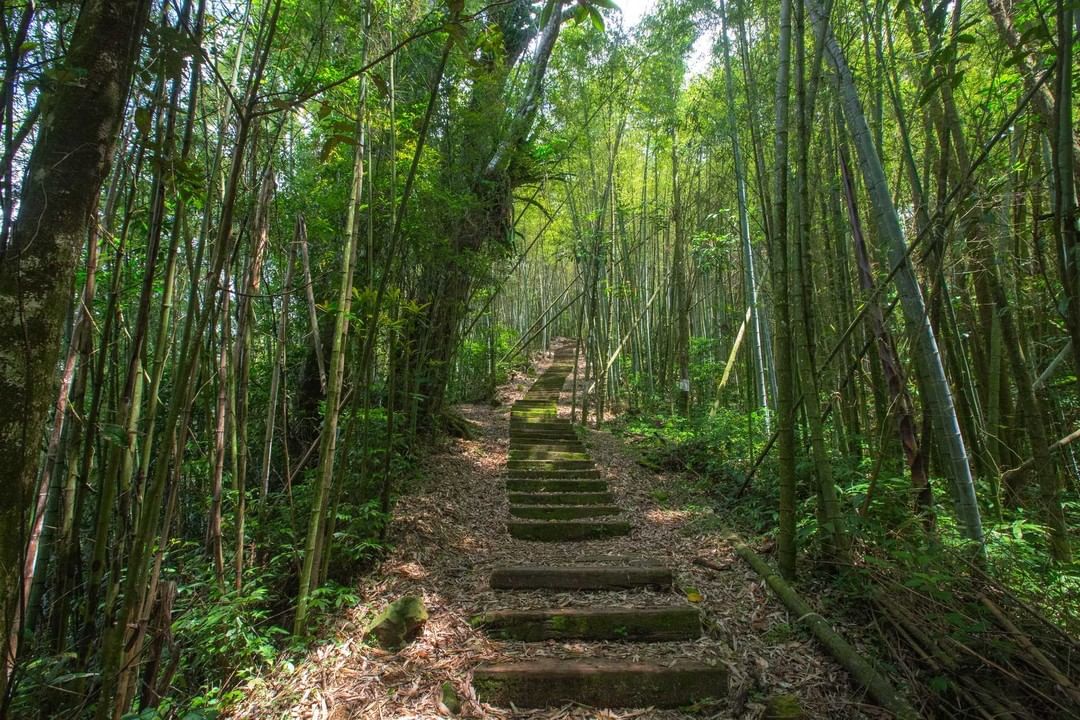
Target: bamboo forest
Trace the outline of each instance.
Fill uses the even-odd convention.
[[[884,719],[1036,720],[1080,717],[1080,111],[1080,6],[1073,0],[0,0],[0,718],[124,720],[493,718],[497,720]]]

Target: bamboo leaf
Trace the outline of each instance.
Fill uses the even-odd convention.
[[[590,4],[587,6],[590,20],[594,28],[598,31],[602,33],[605,31],[605,24],[603,18],[597,9]]]

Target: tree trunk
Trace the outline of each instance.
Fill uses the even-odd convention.
[[[88,0],[82,7],[64,64],[80,73],[82,82],[58,84],[44,101],[49,107],[28,165],[26,183],[11,237],[0,258],[0,395],[6,399],[0,408],[0,464],[5,492],[0,493],[0,638],[7,638],[16,603],[29,503],[39,460],[42,428],[53,387],[62,324],[69,311],[75,266],[86,239],[102,183],[109,170],[150,3],[145,0]],[[6,687],[6,677],[13,661],[5,650],[0,673],[0,697]]]

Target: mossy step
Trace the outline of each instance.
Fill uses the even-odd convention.
[[[515,417],[512,411],[510,424],[511,428],[520,427],[532,430],[550,429],[551,430],[560,430],[573,429],[574,427],[567,418],[553,418],[555,419],[542,418],[538,419],[530,417]]]
[[[691,661],[679,661],[673,665],[628,662],[623,660],[594,658],[577,660],[544,658],[524,661],[479,666],[474,671],[472,683],[479,701],[497,706],[531,708],[559,706],[570,702],[595,708],[616,707],[680,707],[710,698],[724,697],[727,693],[727,674],[725,669]]]
[[[587,470],[595,467],[591,460],[541,459],[513,459],[507,460],[507,465],[508,469],[539,470],[551,469],[556,470]]]
[[[578,442],[578,438],[572,433],[563,434],[541,433],[530,433],[512,432],[510,438],[512,442],[542,442],[569,443]]]
[[[538,440],[530,438],[510,437],[510,448],[512,452],[516,450],[525,451],[544,451],[567,452],[582,452],[585,450],[575,450],[574,448],[584,448],[583,442],[578,439],[561,439],[550,441]]]
[[[581,439],[576,435],[561,435],[553,437],[550,435],[533,435],[529,433],[512,433],[510,436],[510,445],[526,445],[530,446],[545,445],[551,445],[555,449],[563,449],[559,446],[575,445],[582,446]]]
[[[528,610],[505,610],[486,612],[473,617],[469,624],[484,629],[497,639],[536,642],[552,639],[576,639],[596,641],[668,642],[693,639],[701,636],[701,620],[696,608],[676,606],[643,608],[621,607],[591,608],[563,608]]]
[[[515,450],[510,452],[509,457],[509,461],[561,460],[574,461],[590,460],[589,454],[580,452],[552,451],[540,450],[536,451],[520,450]]]
[[[552,440],[558,442],[574,442],[578,441],[577,435],[573,431],[565,432],[537,431],[524,431],[516,429],[512,429],[510,435],[511,441],[548,440]]]
[[[514,539],[543,542],[567,542],[591,540],[625,536],[631,532],[630,523],[623,521],[597,521],[593,520],[553,521],[511,521],[507,523],[509,533]]]
[[[582,506],[562,505],[552,506],[532,505],[516,506],[512,505],[509,511],[511,516],[517,518],[539,520],[569,520],[616,515],[621,511],[619,507],[612,505],[590,505]]]
[[[502,566],[494,569],[489,580],[491,588],[498,590],[547,590],[556,591],[579,590],[620,590],[649,588],[667,591],[672,586],[673,578],[670,568],[654,564],[629,564],[611,565],[598,562],[591,564],[565,565],[556,566],[534,565]]]
[[[567,445],[553,446],[541,445],[539,446],[516,443],[511,439],[509,459],[530,459],[527,457],[519,457],[524,454],[538,451],[543,452],[555,452],[576,455],[584,455],[589,460],[587,451],[583,445]],[[569,459],[567,458],[554,458],[557,459]]]
[[[587,450],[583,444],[579,442],[553,443],[532,443],[528,441],[520,440],[516,440],[511,438],[509,450],[511,454],[518,453],[526,453],[538,451],[583,454],[587,454]]]
[[[573,469],[569,470],[559,469],[525,469],[509,468],[506,472],[506,476],[510,478],[535,479],[600,479],[599,469]]]
[[[543,433],[552,433],[559,434],[568,433],[573,434],[576,432],[574,426],[568,422],[527,422],[519,420],[511,420],[509,427],[511,433],[520,432]]]
[[[516,506],[529,505],[609,505],[614,503],[614,497],[611,493],[603,492],[569,492],[565,493],[549,492],[539,493],[509,493],[509,503]]]
[[[606,492],[608,488],[606,481],[601,480],[544,478],[533,479],[517,478],[506,479],[506,491],[511,492],[550,492],[554,493],[573,492]]]
[[[573,426],[567,422],[563,423],[551,423],[531,422],[511,421],[509,428],[511,435],[518,434],[532,434],[536,433],[562,435],[576,437],[576,432]]]

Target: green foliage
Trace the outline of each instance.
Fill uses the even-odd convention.
[[[210,577],[179,585],[177,615],[172,629],[178,646],[186,650],[176,683],[179,688],[187,688],[215,701],[227,702],[226,692],[215,684],[227,673],[234,673],[237,679],[243,680],[272,661],[278,653],[280,641],[288,635],[287,631],[272,621],[271,606],[273,595],[266,581],[273,579],[251,572],[242,590],[221,591]]]
[[[480,322],[470,337],[464,339],[459,346],[455,368],[447,393],[450,400],[457,402],[477,402],[491,399],[496,387],[506,382],[510,371],[521,365],[522,357],[503,358],[516,346],[519,336],[512,328],[502,325],[484,327],[485,323]]]

